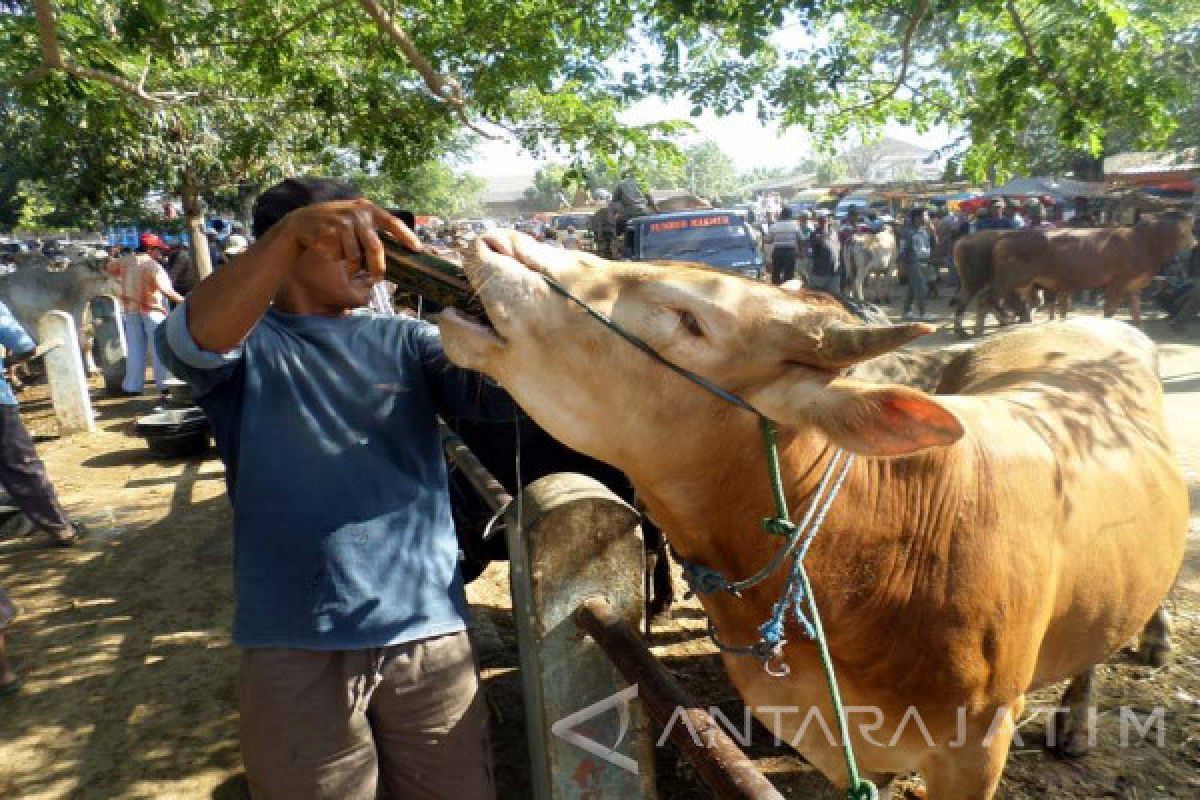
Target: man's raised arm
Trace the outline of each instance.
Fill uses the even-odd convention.
[[[214,273],[199,284],[187,300],[187,327],[196,344],[209,352],[226,352],[238,346],[266,311],[286,278],[293,270],[304,269],[307,250],[339,262],[349,271],[357,271],[364,262],[367,269],[382,278],[384,272],[384,251],[375,229],[385,230],[407,246],[420,250],[420,243],[414,233],[386,211],[363,199],[316,204],[291,211],[231,264]]]

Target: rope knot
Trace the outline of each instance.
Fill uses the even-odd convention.
[[[847,800],[879,800],[879,792],[876,786],[869,781],[861,781],[858,785],[847,790],[846,794]]]
[[[791,520],[781,517],[766,517],[761,522],[762,528],[767,534],[782,537],[789,537],[795,533],[797,527]]]
[[[729,584],[720,573],[700,565],[689,562],[681,565],[684,578],[692,592],[696,594],[707,594],[722,591],[728,588]]]

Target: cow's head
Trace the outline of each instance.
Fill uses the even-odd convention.
[[[1167,260],[1196,245],[1195,231],[1195,219],[1190,215],[1174,211],[1143,214],[1134,228],[1144,237],[1149,248],[1158,251],[1160,260]]]
[[[552,290],[540,273],[552,276],[571,293],[674,362],[739,395],[777,422],[792,426],[815,426],[838,444],[865,455],[897,455],[954,442],[963,434],[959,421],[935,399],[907,387],[859,383],[840,377],[845,367],[893,349],[931,330],[925,325],[862,326],[827,295],[802,291],[791,293],[722,272],[681,266],[606,261],[593,255],[543,246],[524,234],[496,230],[478,239],[465,267],[487,310],[490,326],[451,310],[442,315],[440,326],[447,353],[453,362],[494,376],[536,420],[557,437],[576,448],[623,467],[629,437],[675,429],[684,420],[701,426],[727,412],[721,401],[670,372]]]

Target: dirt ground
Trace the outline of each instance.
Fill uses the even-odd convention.
[[[47,549],[35,538],[0,539],[0,580],[23,611],[9,632],[10,652],[26,683],[19,697],[0,700],[0,799],[81,800],[156,798],[232,800],[247,797],[237,747],[234,691],[236,654],[230,642],[230,513],[224,496],[223,469],[216,457],[178,461],[155,461],[133,435],[133,421],[152,401],[96,398],[99,427],[96,434],[59,439],[43,385],[22,392],[24,415],[65,503],[92,533],[74,550]],[[1059,761],[1043,752],[1044,719],[1028,719],[1009,760],[1000,796],[1009,800],[1052,798],[1200,798],[1200,518],[1193,512],[1186,569],[1171,599],[1178,650],[1172,666],[1157,670],[1138,666],[1125,654],[1100,669],[1098,748],[1078,761]],[[504,564],[494,564],[468,591],[478,622],[484,677],[499,717],[492,722],[501,798],[528,798],[528,772],[515,639]],[[1170,426],[1191,489],[1193,509],[1200,508],[1200,329],[1188,339],[1170,335],[1161,320],[1150,320],[1145,329],[1160,342]],[[694,602],[679,604],[671,618],[653,626],[653,649],[703,705],[718,705],[734,720],[742,711],[704,634],[704,618]],[[750,754],[787,797],[823,800],[839,796],[800,759],[760,730]],[[1143,711],[1165,706],[1165,742],[1119,748],[1119,705]],[[709,797],[696,775],[664,747],[658,757],[658,789],[663,800]],[[1052,706],[1054,694],[1046,691],[1032,701]],[[937,340],[953,340],[944,330]]]

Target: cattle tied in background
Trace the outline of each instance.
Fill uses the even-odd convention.
[[[53,260],[39,254],[16,257],[17,271],[0,276],[0,298],[27,331],[37,332],[39,320],[49,311],[58,310],[70,314],[74,321],[85,364],[89,372],[97,372],[92,354],[85,322],[89,301],[97,295],[114,292],[116,288],[112,280],[102,271],[106,258],[89,258],[70,261],[62,258]]]
[[[851,719],[851,736],[865,774],[878,782],[912,770],[924,775],[929,800],[988,800],[993,797],[1027,692],[1073,677],[1065,750],[1081,750],[1090,670],[1150,624],[1154,657],[1162,659],[1161,605],[1180,568],[1188,522],[1188,493],[1166,433],[1153,343],[1127,324],[1090,318],[1019,328],[955,351],[940,370],[936,393],[848,378],[845,371],[931,330],[927,325],[862,326],[841,309],[717,272],[618,262],[544,247],[519,234],[502,231],[484,234],[465,265],[490,318],[481,322],[449,309],[439,323],[450,360],[494,376],[535,420],[560,441],[624,470],[681,557],[737,580],[755,573],[784,545],[759,527],[774,507],[757,418],[687,381],[623,342],[547,287],[543,272],[672,361],[743,397],[780,426],[780,457],[785,491],[792,509],[803,509],[838,447],[859,455],[805,560],[847,706],[872,711],[868,726]],[[848,780],[841,750],[808,715],[813,708],[835,726],[816,647],[789,615],[781,660],[791,672],[778,678],[754,658],[722,653],[731,681],[761,721],[841,787]],[[726,643],[752,645],[784,589],[786,568],[738,596],[723,592],[701,594],[704,609]]]
[[[1059,309],[1065,318],[1071,292],[1101,288],[1105,293],[1104,315],[1111,317],[1128,300],[1134,324],[1141,324],[1139,293],[1174,257],[1194,244],[1191,217],[1175,212],[1144,215],[1133,227],[1085,229],[1051,229],[978,232],[962,239],[956,247],[955,256],[963,286],[956,314],[956,330],[962,333],[961,318],[971,300],[986,292],[980,299],[1010,303],[1023,321],[1031,320],[1032,289],[1038,288],[1056,293]],[[982,307],[977,332],[982,326]]]

